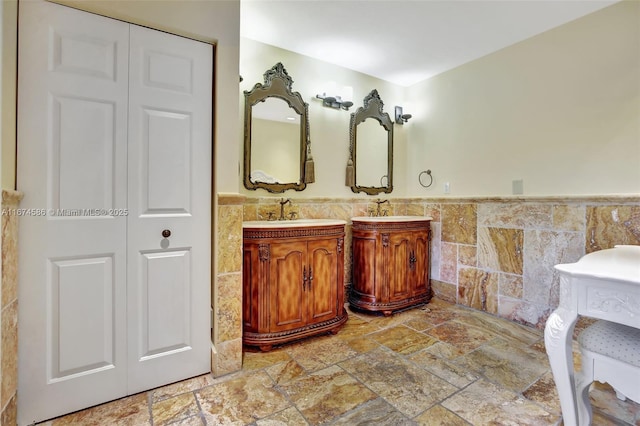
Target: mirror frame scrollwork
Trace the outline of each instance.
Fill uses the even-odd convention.
[[[364,192],[369,195],[375,195],[381,193],[391,193],[393,189],[393,123],[388,113],[383,112],[383,102],[375,88],[364,99],[364,106],[358,108],[355,112],[351,114],[350,125],[350,136],[349,157],[347,168],[346,186],[350,186],[353,193]],[[356,173],[357,169],[357,158],[356,154],[357,138],[357,125],[363,122],[368,118],[373,118],[378,121],[383,128],[387,131],[387,146],[388,150],[387,155],[387,186],[374,187],[357,185]]]
[[[299,92],[292,92],[293,79],[288,74],[282,63],[278,63],[264,73],[264,84],[256,83],[252,89],[244,92],[245,99],[244,120],[244,185],[246,189],[254,190],[261,188],[273,193],[281,193],[290,189],[301,191],[306,188],[306,183],[313,183],[315,179],[314,174],[313,160],[311,155],[309,131],[308,105],[303,99]],[[272,97],[282,99],[300,116],[300,177],[299,182],[279,183],[255,182],[251,180],[252,110],[253,106]]]

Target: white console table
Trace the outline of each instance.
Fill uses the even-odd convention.
[[[582,403],[576,396],[572,351],[572,335],[578,315],[601,319],[640,328],[640,246],[622,245],[614,248],[591,253],[584,256],[576,263],[555,265],[560,275],[560,297],[559,306],[548,318],[545,328],[545,345],[554,379],[558,392],[565,426],[579,425],[577,404]]]

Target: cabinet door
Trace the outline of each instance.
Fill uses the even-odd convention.
[[[358,292],[358,298],[366,300],[369,304],[380,300],[381,294],[381,282],[376,286],[376,278],[381,281],[383,277],[376,277],[376,256],[378,251],[377,242],[375,235],[365,237],[353,235],[352,243],[353,261],[352,265],[353,289]]]
[[[389,241],[389,259],[390,263],[389,276],[389,302],[406,299],[411,296],[411,287],[409,283],[410,278],[410,256],[412,249],[412,242],[413,240],[411,232],[400,232],[390,234]]]
[[[337,251],[337,240],[335,239],[313,241],[308,243],[308,282],[306,286],[307,290],[308,300],[309,324],[316,323],[323,321],[329,320],[337,316],[338,310],[337,302],[338,298],[337,293],[338,272]]]
[[[261,284],[265,281],[260,279],[261,277],[260,273],[263,262],[260,261],[259,248],[257,245],[245,242],[243,245],[243,270],[242,274],[243,286],[243,325],[245,330],[249,330],[254,332],[258,331],[259,323],[258,315],[260,311],[260,303],[262,300],[260,297]]]
[[[410,268],[411,277],[410,282],[412,295],[416,296],[424,293],[428,291],[429,257],[429,249],[428,232],[420,232],[414,234],[413,249],[413,264]]]
[[[304,326],[307,320],[307,311],[306,294],[303,284],[303,273],[308,273],[306,263],[307,242],[285,242],[281,243],[271,244],[269,288],[269,294],[270,305],[269,309],[270,321],[269,332],[276,332],[289,330]]]

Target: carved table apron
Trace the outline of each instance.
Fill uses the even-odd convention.
[[[559,396],[565,426],[579,425],[577,403],[582,403],[580,398],[576,398],[572,351],[572,334],[578,315],[596,318],[640,328],[640,246],[621,245],[611,249],[602,250],[585,255],[578,262],[570,264],[561,264],[554,266],[560,275],[560,299],[559,306],[547,320],[544,333],[546,350]]]

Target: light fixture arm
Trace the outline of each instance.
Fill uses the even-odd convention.
[[[342,100],[341,96],[327,96],[325,92],[321,95],[319,94],[315,97],[323,101],[323,106],[331,108],[336,109],[348,110],[352,105],[353,107],[353,102],[344,100]]]
[[[401,125],[402,125],[408,121],[412,116],[411,114],[403,114],[403,107],[399,106],[395,106],[395,123]]]

